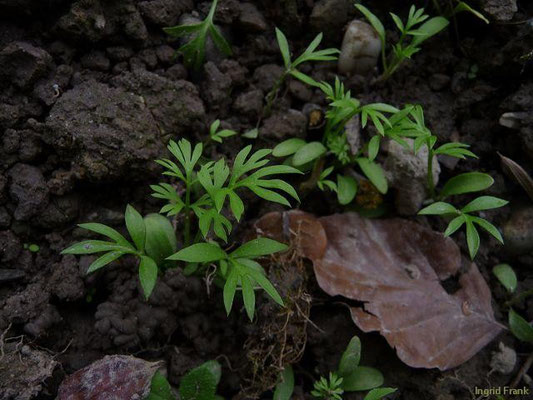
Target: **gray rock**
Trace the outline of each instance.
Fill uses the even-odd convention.
[[[152,160],[163,151],[162,135],[157,128],[157,124],[144,99],[137,95],[93,81],[88,81],[76,86],[62,95],[53,107],[46,121],[46,134],[41,135],[47,144],[51,145],[65,161],[71,160],[76,168],[81,168],[88,178],[93,181],[114,179],[124,174],[131,177],[142,175],[151,169]]]
[[[85,68],[93,70],[102,71],[107,71],[110,67],[110,61],[102,51],[93,51],[82,56],[81,61],[81,65]]]
[[[262,32],[267,30],[268,26],[266,21],[263,15],[257,8],[254,4],[250,3],[240,3],[240,13],[238,19],[239,24],[244,31],[251,32]]]
[[[72,4],[69,12],[61,17],[57,24],[57,29],[66,35],[71,40],[96,42],[113,35],[123,33],[131,39],[138,41],[145,41],[148,37],[148,33],[143,20],[139,12],[131,0],[126,0],[118,2],[105,2],[98,0],[79,0]]]
[[[51,66],[52,62],[52,58],[49,53],[42,49],[25,42],[14,42],[5,47],[0,53],[0,87],[12,83],[21,88],[26,89],[30,87],[41,77],[45,75]]]
[[[517,359],[517,355],[514,349],[507,347],[504,343],[500,342],[499,345],[499,350],[493,353],[490,361],[490,365],[493,371],[495,371],[505,375],[512,373],[516,364]]]
[[[514,15],[518,10],[516,0],[481,0],[481,7],[482,11],[486,13],[498,21],[508,21],[512,19]]]
[[[387,144],[388,155],[383,166],[390,186],[396,190],[395,202],[398,213],[402,215],[415,215],[420,209],[428,194],[427,189],[427,149],[424,147],[420,149],[416,155],[412,152],[412,140],[406,139],[410,148],[406,149],[396,142],[390,140]],[[433,160],[433,178],[436,186],[439,178],[440,168],[436,156]]]
[[[503,234],[505,241],[505,248],[511,255],[521,255],[529,253],[533,251],[533,207],[526,207],[513,210],[513,211],[509,220],[503,225]]]
[[[312,28],[317,32],[323,32],[325,35],[333,40],[340,40],[342,33],[342,28],[355,14],[355,9],[353,6],[353,2],[349,0],[320,0],[315,4],[310,17],[310,23]]]
[[[199,96],[196,86],[189,82],[183,80],[173,81],[154,73],[143,70],[139,70],[132,73],[126,73],[113,79],[112,83],[118,87],[134,93],[142,98],[156,122],[162,135],[179,135],[190,134],[191,128],[205,117],[205,111],[203,103]]]
[[[307,129],[307,118],[302,112],[291,109],[289,111],[276,113],[264,121],[263,125],[260,129],[260,135],[277,139],[282,139],[296,137],[304,137]]]
[[[214,63],[209,61],[204,65],[205,77],[202,87],[202,96],[211,109],[219,109],[229,105],[231,101],[231,95],[230,97],[232,82],[230,77],[220,71]]]
[[[284,68],[278,65],[274,64],[266,64],[259,67],[254,71],[253,78],[255,85],[266,93],[270,91],[276,82],[281,76],[284,72]]]
[[[243,114],[247,116],[256,117],[260,114],[263,106],[263,100],[264,96],[262,91],[258,89],[254,89],[249,91],[242,93],[238,96],[233,104],[233,109],[239,113]]]
[[[191,12],[194,6],[194,2],[191,0],[153,0],[149,1],[141,1],[138,5],[142,15],[148,22],[160,26],[172,26],[177,24],[180,16],[185,12]]]
[[[41,171],[37,167],[18,163],[8,171],[8,175],[11,180],[11,184],[9,188],[10,197],[16,202],[17,207],[14,213],[15,220],[26,221],[35,216],[43,210],[48,203],[49,195],[45,180]]]

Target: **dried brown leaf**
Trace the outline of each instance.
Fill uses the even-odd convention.
[[[111,355],[97,361],[67,377],[62,383],[58,392],[58,400],[119,400],[144,399],[150,394],[151,379],[161,364],[156,362],[150,362],[130,356],[118,355]]]
[[[363,331],[379,331],[396,350],[400,359],[408,365],[415,367],[447,369],[455,367],[468,360],[495,337],[503,327],[493,317],[490,291],[475,264],[469,264],[462,268],[462,260],[459,248],[451,239],[413,222],[401,219],[366,220],[353,212],[329,216],[318,219],[324,232],[312,223],[312,215],[306,214],[307,226],[314,226],[316,237],[309,231],[300,240],[300,247],[311,251],[304,254],[312,260],[318,283],[323,290],[332,296],[341,295],[349,299],[364,302],[364,307],[351,307],[352,319]],[[458,274],[459,289],[453,294],[447,293],[440,282]],[[325,231],[327,246],[322,256],[315,249]],[[275,218],[270,214],[269,218],[272,222]],[[299,220],[304,218],[299,212]]]
[[[512,179],[521,186],[527,193],[531,200],[533,200],[533,180],[529,174],[517,163],[511,159],[500,154],[499,154],[503,171]]]

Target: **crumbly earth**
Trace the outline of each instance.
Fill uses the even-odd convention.
[[[152,361],[165,361],[171,384],[177,385],[185,372],[204,361],[218,357],[224,367],[219,392],[227,399],[271,387],[273,369],[257,363],[267,344],[275,345],[279,335],[262,342],[261,336],[275,331],[283,319],[263,295],[258,296],[260,323],[249,323],[238,300],[229,318],[223,309],[221,290],[200,277],[186,277],[181,270],[166,270],[147,303],[140,294],[135,261],[126,257],[92,276],[84,274],[94,257],[60,256],[60,251],[74,241],[88,237],[75,224],[96,220],[123,231],[123,210],[128,202],[144,214],[158,211],[162,204],[149,196],[149,184],[159,183],[161,170],[152,160],[165,156],[167,140],[185,137],[195,142],[207,138],[209,123],[219,118],[223,127],[245,132],[259,125],[259,138],[251,143],[262,149],[290,137],[317,137],[317,130],[308,129],[307,111],[326,104],[321,93],[295,82],[288,82],[275,103],[271,117],[260,119],[264,98],[280,74],[282,62],[273,32],[276,25],[285,32],[296,55],[320,32],[324,32],[324,46],[340,47],[343,27],[357,14],[350,0],[220,1],[215,20],[233,48],[233,56],[225,59],[209,44],[203,71],[188,71],[173,54],[178,45],[163,32],[161,27],[177,24],[181,17],[203,16],[210,7],[209,1],[177,0],[0,0],[0,336],[0,398],[54,399],[61,378],[109,354],[130,354]],[[509,298],[490,272],[495,264],[507,262],[517,270],[520,291],[533,288],[533,226],[515,215],[531,215],[531,198],[501,170],[498,151],[533,172],[533,70],[531,52],[533,3],[525,0],[480,0],[467,3],[488,15],[489,26],[469,13],[460,13],[449,29],[430,41],[386,83],[372,84],[372,77],[345,77],[345,84],[362,103],[422,104],[428,125],[441,141],[458,140],[469,144],[479,158],[465,161],[440,160],[440,182],[459,172],[482,170],[496,178],[490,194],[512,200],[509,207],[486,213],[488,219],[514,234],[510,247],[503,247],[485,235],[476,262],[493,293],[496,318],[505,324],[506,314],[503,304]],[[464,365],[446,372],[410,368],[401,363],[380,335],[360,333],[351,320],[348,309],[319,290],[311,271],[289,270],[286,279],[271,275],[281,293],[297,293],[292,302],[301,309],[283,325],[295,354],[280,353],[272,359],[296,361],[297,398],[304,398],[318,376],[334,369],[350,337],[358,333],[363,343],[363,364],[381,369],[387,386],[399,387],[398,399],[470,400],[474,389],[509,384],[530,350],[506,332]],[[392,192],[383,199],[392,215],[413,215],[413,205],[397,198],[410,183],[407,174],[397,172]],[[299,207],[320,216],[342,211],[331,194],[313,192]],[[390,38],[396,37],[388,12],[407,15],[409,2],[371,1],[367,5],[386,22]],[[238,240],[257,217],[277,208],[250,197],[247,214],[231,239]],[[501,342],[517,353],[516,367],[491,372],[491,358]],[[211,157],[232,156],[251,140],[237,136],[209,149]],[[317,80],[333,81],[337,68],[332,64],[307,65],[301,69]],[[506,112],[522,113],[516,128],[499,126],[499,117]],[[20,360],[31,366],[11,382],[2,367],[6,362],[21,370]],[[522,315],[533,320],[532,301],[515,305]],[[418,221],[443,231],[444,221],[417,217]],[[465,252],[463,233],[453,236]],[[344,399],[360,399],[360,394],[346,394]],[[253,378],[262,383],[247,391]],[[38,244],[38,252],[29,251],[28,244]],[[249,375],[251,370],[266,374],[257,378]],[[427,11],[435,15],[431,2],[427,2]],[[25,385],[25,395],[16,393]]]

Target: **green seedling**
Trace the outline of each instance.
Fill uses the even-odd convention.
[[[163,268],[176,266],[176,261],[188,262],[184,271],[186,275],[206,272],[211,265],[217,264],[215,282],[224,286],[224,304],[229,315],[237,289],[242,290],[245,308],[250,320],[254,315],[256,286],[264,289],[278,304],[283,305],[283,301],[274,287],[268,280],[261,265],[254,259],[285,250],[288,246],[265,238],[259,238],[244,244],[229,254],[213,241],[211,235],[226,243],[234,225],[229,218],[231,213],[236,221],[240,221],[246,206],[238,194],[243,188],[266,200],[290,206],[285,194],[299,201],[298,195],[292,186],[273,175],[301,173],[298,169],[284,165],[268,165],[270,150],[264,149],[251,153],[251,146],[247,146],[238,153],[230,168],[225,160],[207,161],[202,158],[203,146],[200,142],[193,147],[189,141],[183,139],[177,142],[171,141],[168,148],[176,160],[164,159],[155,161],[165,168],[164,175],[178,179],[174,186],[165,182],[150,187],[154,190],[153,196],[168,201],[159,212],[175,218],[181,217],[184,248],[179,251],[175,231],[168,219],[161,214],[150,214],[144,218],[131,206],[127,207],[125,215],[126,226],[131,238],[131,243],[114,229],[98,223],[81,224],[80,227],[105,236],[112,241],[90,240],[75,244],[64,250],[61,254],[83,254],[106,253],[90,265],[88,273],[94,272],[124,255],[129,254],[139,258],[139,277],[146,299],[150,296],[157,279],[158,271]],[[215,121],[210,128],[210,139],[216,142],[233,135],[233,131],[218,131],[219,121]]]
[[[236,250],[228,254],[217,244],[209,241],[211,234],[226,243],[233,226],[230,215],[239,222],[245,210],[245,205],[238,193],[243,189],[248,189],[259,197],[272,202],[291,206],[285,195],[299,201],[299,197],[293,187],[286,182],[272,176],[283,174],[298,174],[302,172],[292,167],[284,165],[266,165],[270,162],[266,158],[272,150],[261,150],[251,153],[251,146],[246,147],[238,153],[231,167],[222,159],[216,161],[201,161],[203,147],[200,143],[193,148],[190,142],[182,138],[178,143],[171,141],[168,147],[176,162],[169,159],[157,160],[166,170],[163,174],[178,179],[177,185],[173,186],[167,183],[151,186],[154,191],[153,196],[169,201],[159,212],[172,216],[184,215],[183,243],[187,246],[167,259],[172,261],[179,260],[188,263],[185,269],[186,274],[205,272],[212,264],[216,265],[216,281],[224,286],[224,302],[228,315],[231,310],[236,290],[241,290],[247,315],[252,319],[254,315],[256,286],[263,288],[279,305],[284,304],[280,296],[266,277],[262,267],[253,259],[285,250],[286,245],[264,238],[260,238],[244,244]],[[194,218],[197,222],[197,229],[192,224]],[[228,214],[223,213],[227,206]]]
[[[124,236],[114,229],[99,223],[88,223],[80,224],[79,227],[107,237],[111,241],[93,240],[88,240],[74,244],[61,252],[61,254],[86,255],[98,253],[105,253],[91,264],[87,270],[87,274],[94,272],[123,256],[129,254],[139,258],[139,279],[146,299],[148,299],[155,285],[159,269],[165,265],[163,260],[177,250],[177,242],[171,225],[167,219],[161,216],[155,217],[149,215],[144,219],[132,206],[128,205],[125,214],[126,226],[132,241],[128,241]]]
[[[213,22],[218,0],[213,0],[210,10],[204,21],[196,24],[169,27],[162,29],[169,35],[176,38],[185,37],[190,37],[189,41],[178,49],[178,52],[182,54],[184,58],[184,62],[187,67],[199,70],[203,64],[205,57],[205,48],[208,35],[212,39],[214,44],[226,55],[231,55],[232,51],[230,46]]]
[[[24,249],[26,249],[33,253],[36,253],[40,251],[40,246],[39,246],[36,244],[34,244],[24,243]]]
[[[449,203],[443,202],[436,202],[426,207],[419,212],[420,215],[443,215],[453,217],[444,233],[445,236],[449,236],[465,225],[466,227],[466,233],[467,243],[471,259],[474,259],[478,251],[480,244],[480,237],[476,226],[481,227],[503,244],[503,239],[501,234],[495,226],[483,218],[471,214],[472,213],[501,207],[506,205],[508,201],[490,196],[481,196],[472,201],[462,208],[458,209]],[[472,180],[472,185],[475,185],[476,180]],[[473,192],[477,188],[471,187]]]
[[[367,400],[378,400],[396,391],[394,388],[378,388],[383,384],[384,380],[383,376],[379,370],[369,367],[360,366],[361,348],[361,343],[358,337],[354,336],[350,341],[340,360],[337,371],[330,373],[328,378],[322,377],[314,383],[314,388],[311,394],[315,397],[323,399],[332,399],[337,400],[342,399],[343,392],[362,391],[369,391],[364,399]],[[294,385],[294,377],[292,368],[287,365],[280,375],[280,381],[276,387],[274,394],[274,400],[287,400],[291,398]]]
[[[511,308],[511,306],[522,301],[533,294],[533,289],[528,290],[518,294],[515,293],[517,288],[517,277],[512,267],[507,264],[500,264],[493,267],[493,272],[499,281],[505,288],[509,294],[515,294],[510,300],[504,304],[509,307],[508,319],[509,327],[514,336],[521,341],[526,343],[533,344],[533,326]]]
[[[322,377],[314,383],[314,388],[311,394],[314,397],[325,400],[343,400],[341,395],[345,392],[342,388],[343,377],[338,377],[335,373],[330,373],[328,378]]]
[[[442,31],[450,22],[444,17],[437,17],[429,18],[429,16],[424,14],[424,8],[417,9],[414,5],[410,8],[407,20],[405,23],[394,13],[390,13],[394,23],[400,32],[400,37],[397,43],[392,46],[392,50],[388,56],[386,53],[386,33],[382,23],[371,11],[361,4],[355,4],[355,6],[365,17],[374,28],[379,36],[381,43],[381,48],[383,69],[383,73],[378,80],[387,80],[398,68],[405,60],[410,58],[421,49],[421,45],[424,41]]]
[[[151,382],[150,392],[146,400],[177,400],[173,393],[170,385],[167,379],[158,370],[154,375]]]
[[[267,238],[258,238],[244,244],[229,254],[214,243],[198,243],[183,249],[168,258],[172,260],[178,260],[190,263],[217,263],[219,273],[225,281],[223,293],[225,307],[228,315],[231,311],[237,289],[241,290],[245,308],[249,319],[253,320],[255,305],[255,291],[259,286],[279,305],[283,306],[283,301],[275,288],[266,277],[263,267],[254,259],[286,250],[288,246]]]
[[[211,124],[209,133],[210,137],[210,141],[211,140],[217,143],[222,143],[224,139],[225,139],[232,136],[237,135],[237,132],[228,129],[218,130],[220,126],[220,120],[216,120]]]
[[[292,76],[311,86],[317,86],[317,82],[307,75],[298,70],[298,67],[305,62],[316,61],[332,61],[337,59],[337,55],[340,51],[337,49],[331,48],[320,50],[316,50],[322,40],[322,33],[318,34],[302,54],[294,60],[292,60],[288,42],[282,31],[276,28],[276,36],[283,60],[284,64],[285,70],[266,97],[267,103],[265,109],[265,115],[269,115],[271,110],[272,105],[276,98],[279,90],[287,77]]]
[[[221,212],[227,202],[235,219],[239,222],[245,210],[245,205],[237,193],[242,189],[248,189],[262,199],[290,206],[289,202],[280,192],[299,201],[299,197],[293,187],[281,179],[272,179],[272,175],[289,174],[300,174],[300,170],[284,165],[275,165],[265,166],[270,162],[266,158],[272,151],[264,148],[251,154],[251,145],[246,147],[237,154],[231,168],[224,159],[210,161],[200,165],[199,161],[203,151],[203,144],[197,144],[193,149],[190,142],[183,139],[178,142],[171,141],[168,148],[177,161],[177,163],[169,159],[156,160],[167,170],[162,174],[178,179],[184,193],[180,194],[175,187],[167,183],[152,185],[154,197],[167,200],[168,204],[163,207],[160,212],[172,216],[182,213],[185,219],[183,234],[184,245],[189,245],[193,239],[191,221],[194,215],[198,220],[199,233],[206,239],[211,228],[216,236],[226,242],[232,229],[232,223]]]
[[[221,366],[217,361],[214,360],[208,361],[188,372],[181,380],[179,389],[180,399],[183,400],[223,400],[221,396],[216,395],[216,390],[221,378]]]
[[[481,20],[487,24],[489,24],[489,20],[481,13],[473,8],[465,2],[457,0],[448,2],[446,7],[443,9],[439,4],[438,0],[432,0],[434,6],[438,13],[448,18],[450,18],[462,12],[467,12],[473,15]]]

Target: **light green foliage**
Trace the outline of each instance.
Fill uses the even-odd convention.
[[[282,84],[288,76],[292,76],[309,85],[316,86],[319,84],[309,76],[298,70],[298,67],[305,62],[318,61],[332,61],[337,59],[338,49],[330,48],[321,50],[317,50],[323,37],[322,33],[318,34],[301,55],[292,61],[289,45],[287,39],[281,30],[276,27],[276,36],[284,64],[285,70],[281,77],[277,80],[272,89],[266,96],[267,104],[265,108],[265,115],[269,114],[273,103]]]
[[[185,185],[185,196],[179,194],[173,186],[166,183],[150,186],[154,191],[153,197],[165,199],[170,202],[159,211],[171,215],[175,215],[183,212],[185,216],[184,243],[188,245],[191,241],[191,211],[197,217],[199,230],[203,237],[207,237],[211,229],[218,238],[226,242],[232,229],[232,222],[221,212],[227,202],[235,219],[239,221],[246,207],[237,192],[244,188],[249,189],[259,197],[267,200],[285,205],[291,205],[282,193],[300,201],[296,192],[286,181],[270,178],[274,175],[302,173],[291,166],[279,165],[266,166],[270,162],[266,158],[272,150],[263,149],[251,154],[251,146],[247,146],[237,154],[231,168],[224,159],[206,162],[202,165],[198,163],[203,151],[203,145],[197,144],[193,150],[189,141],[182,139],[178,143],[171,141],[168,148],[178,162],[166,159],[156,161],[167,169],[164,174],[179,179],[181,185]],[[194,186],[199,190],[193,191]]]
[[[489,20],[482,14],[478,11],[474,9],[469,5],[465,2],[461,1],[458,1],[457,4],[451,13],[451,15],[454,15],[461,12],[468,12],[472,14],[487,24],[489,24]]]
[[[216,393],[217,386],[220,381],[221,375],[221,365],[216,361],[209,361],[189,371],[181,380],[179,389],[180,399],[183,400],[214,400],[217,398]]]
[[[334,373],[329,373],[329,379],[321,376],[320,380],[314,383],[314,390],[310,393],[315,397],[320,399],[329,400],[342,400],[342,395],[344,391],[342,387],[343,378],[339,377]]]
[[[172,392],[172,390],[168,381],[158,370],[154,375],[151,382],[151,388],[150,393],[146,400],[174,400],[176,399]]]
[[[506,264],[497,264],[493,269],[493,273],[499,281],[506,289],[510,293],[515,293],[517,286],[517,277],[514,271],[510,265]]]
[[[398,389],[394,388],[375,388],[377,389],[373,389],[365,396],[364,400],[379,400],[388,395],[394,393]]]
[[[509,309],[509,316],[508,320],[510,329],[514,336],[520,340],[524,342],[533,343],[533,328],[530,323],[529,323],[512,309]]]
[[[477,230],[476,225],[484,229],[501,243],[503,243],[503,239],[497,228],[485,219],[471,214],[472,213],[501,207],[507,204],[507,201],[491,196],[481,196],[472,201],[459,210],[449,203],[441,202],[436,202],[426,207],[419,212],[420,215],[445,215],[453,217],[444,233],[445,236],[449,236],[455,232],[464,225],[466,226],[467,245],[468,245],[470,256],[473,260],[480,246],[480,238]],[[471,187],[461,180],[460,191],[462,193],[473,191],[483,190],[484,186],[479,184],[473,174],[473,178]]]
[[[196,70],[200,69],[204,61],[206,41],[208,36],[212,39],[214,44],[226,55],[231,55],[231,48],[218,29],[213,22],[218,0],[213,0],[209,13],[204,21],[196,24],[168,27],[163,29],[166,33],[175,38],[184,37],[190,37],[189,41],[178,49],[179,53],[183,54],[185,64],[188,68],[192,68]]]
[[[273,400],[290,400],[293,393],[294,387],[294,375],[292,367],[288,364],[281,373],[280,382],[276,385],[273,396]]]
[[[220,143],[222,143],[224,139],[238,134],[236,132],[232,130],[224,129],[219,131],[218,129],[220,126],[220,120],[216,120],[211,124],[209,133],[210,135],[210,139],[215,142]]]
[[[218,270],[221,276],[225,281],[223,293],[224,303],[228,316],[231,311],[237,289],[241,288],[245,308],[249,319],[253,320],[255,305],[255,287],[260,287],[279,305],[283,306],[283,301],[277,291],[265,275],[262,266],[254,259],[286,250],[286,245],[267,238],[258,238],[243,244],[229,254],[214,243],[198,243],[183,249],[168,258],[172,260],[179,260],[194,263],[218,263]]]
[[[128,205],[125,214],[126,227],[134,244],[130,242],[116,230],[103,224],[95,223],[80,224],[79,227],[107,237],[111,241],[93,240],[88,240],[74,244],[61,252],[61,254],[68,254],[83,255],[99,253],[105,253],[89,266],[87,273],[91,273],[105,266],[126,254],[131,254],[139,258],[139,278],[145,297],[148,299],[155,285],[158,272],[158,266],[162,268],[164,258],[168,257],[177,247],[176,237],[169,233],[174,231],[167,218],[159,218],[149,217],[145,220],[132,206]],[[153,260],[157,260],[162,263],[159,264]]]
[[[429,16],[424,14],[424,8],[417,9],[414,5],[410,8],[407,21],[403,22],[400,17],[393,13],[390,14],[400,34],[398,42],[393,45],[391,53],[387,56],[386,53],[386,34],[383,25],[375,15],[363,5],[355,3],[355,7],[361,12],[374,28],[378,34],[381,42],[382,53],[383,73],[380,79],[385,80],[389,78],[405,60],[411,58],[412,55],[420,51],[422,42],[435,35],[445,28],[450,23],[445,17],[437,17],[429,18]]]

